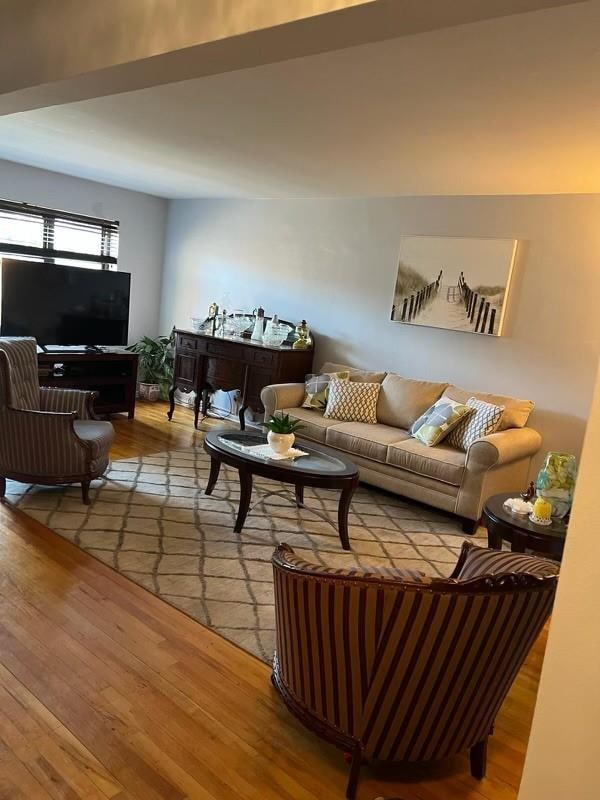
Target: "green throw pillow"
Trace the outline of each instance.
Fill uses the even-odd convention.
[[[305,395],[302,407],[322,410],[326,408],[328,398],[330,381],[333,379],[344,381],[349,380],[350,374],[349,370],[332,373],[326,373],[319,375],[307,375],[305,381]]]
[[[468,415],[473,413],[474,409],[468,405],[462,404],[447,397],[443,396],[411,425],[410,433],[415,438],[428,446],[434,446],[438,444]]]

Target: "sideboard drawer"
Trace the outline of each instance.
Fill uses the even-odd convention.
[[[207,341],[207,353],[212,356],[216,356],[235,360],[240,359],[243,355],[242,350],[233,343],[229,342]]]
[[[198,359],[193,352],[189,353],[177,352],[175,357],[174,368],[174,384],[191,387],[195,385],[198,373]]]
[[[271,366],[275,358],[275,354],[271,351],[258,349],[254,349],[253,361],[256,365],[265,366]]]
[[[178,335],[177,340],[177,350],[184,352],[195,352],[197,348],[198,341],[195,337],[182,335]]]

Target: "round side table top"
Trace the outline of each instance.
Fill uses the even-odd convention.
[[[516,514],[504,506],[504,502],[510,498],[519,497],[517,492],[494,495],[487,500],[484,506],[483,512],[491,521],[514,529],[533,537],[542,538],[544,537],[564,541],[567,531],[567,526],[563,520],[553,518],[550,526],[537,525],[529,520],[528,515]]]

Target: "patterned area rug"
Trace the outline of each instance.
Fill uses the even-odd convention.
[[[298,509],[293,502],[293,488],[255,477],[252,507],[241,536],[233,532],[239,492],[237,472],[224,466],[211,498],[204,495],[210,462],[201,447],[112,462],[106,477],[93,483],[89,508],[81,504],[79,487],[34,487],[8,481],[7,499],[21,510],[129,578],[263,660],[270,661],[274,646],[274,617],[271,557],[275,544],[286,542],[305,558],[329,566],[383,565],[410,566],[433,576],[450,574],[464,538],[457,520],[361,484],[353,499],[349,518],[352,553],[342,551],[336,529],[308,508]],[[305,503],[336,523],[337,492],[305,489]]]

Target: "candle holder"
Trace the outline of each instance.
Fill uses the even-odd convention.
[[[537,525],[548,526],[552,524],[551,514],[552,516],[552,503],[548,500],[541,496],[538,496],[533,505],[533,509],[529,517],[530,521]]]
[[[553,523],[551,518],[546,519],[538,517],[532,511],[528,516],[529,520],[533,523],[537,525],[545,526],[549,526]]]

